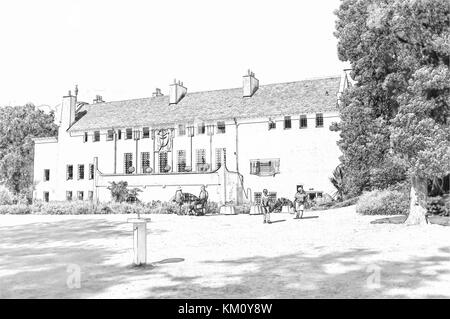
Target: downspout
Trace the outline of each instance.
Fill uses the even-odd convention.
[[[210,134],[210,148],[209,146],[210,150],[210,169],[208,170],[212,171],[213,168],[212,163],[212,134]]]
[[[192,145],[193,143],[193,136],[191,133],[190,136],[191,134],[190,139],[190,158],[191,172],[194,171],[193,158],[192,159],[193,155]]]
[[[155,157],[155,139],[156,139],[155,135],[155,131],[153,129],[152,133],[153,145],[153,151],[152,149],[153,157],[153,173],[157,173],[156,172],[155,168],[156,170]]]
[[[236,142],[235,140],[236,145],[236,149],[235,153],[236,157],[236,170],[239,174],[239,160],[238,141],[239,143],[238,136],[238,129],[239,123],[238,125],[237,120],[238,119],[234,118],[236,133]]]
[[[139,155],[138,150],[138,144],[139,140],[140,139],[136,138],[136,154],[135,165],[136,169],[135,170],[135,174],[138,174],[138,153]]]
[[[114,174],[118,173],[117,172],[117,133],[114,129]]]

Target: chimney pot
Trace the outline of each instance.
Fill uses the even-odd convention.
[[[154,97],[163,96],[163,95],[160,88],[156,88],[154,94],[153,92],[152,97]]]

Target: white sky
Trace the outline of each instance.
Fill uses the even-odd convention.
[[[175,79],[183,81],[189,92],[242,86],[242,77],[250,67],[262,84],[292,81],[308,78],[340,74],[345,65],[338,60],[336,46],[337,42],[333,35],[335,18],[333,11],[339,7],[339,0],[304,1],[296,0],[226,0],[171,0],[152,1],[124,0],[1,0],[0,8],[0,105],[17,105],[29,102],[53,105],[60,103],[61,98],[78,83],[80,100],[91,102],[96,94],[101,94],[106,101],[146,97],[150,96],[156,87],[160,87],[164,94],[168,94],[168,85]]]

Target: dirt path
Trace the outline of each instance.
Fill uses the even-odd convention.
[[[308,212],[303,220],[293,220],[290,214],[274,214],[272,218],[276,223],[269,225],[262,224],[262,216],[237,215],[196,217],[168,215],[151,215],[152,221],[149,225],[148,244],[149,265],[143,268],[131,267],[132,231],[125,215],[50,216],[0,216],[0,298],[139,298],[144,297],[159,298],[369,298],[450,297],[450,228],[436,225],[422,227],[391,224],[370,224],[379,217],[357,216],[353,206],[336,210]],[[79,269],[81,273],[80,288],[69,288],[67,282],[73,287],[73,272]]]

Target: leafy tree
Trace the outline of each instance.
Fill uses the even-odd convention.
[[[117,182],[110,182],[110,186],[107,188],[110,190],[112,199],[117,202],[122,202],[129,201],[133,202],[138,200],[137,195],[138,197],[138,192],[141,192],[141,190],[137,188],[128,189],[128,183],[125,181],[121,181]]]
[[[54,113],[47,114],[36,108],[32,103],[27,105],[14,107],[8,106],[0,108],[0,181],[10,190],[16,195],[20,194],[25,195],[30,199],[33,186],[33,166],[34,146],[32,138],[39,137],[55,136],[57,133],[57,127],[54,123]]]
[[[342,200],[345,192],[345,177],[344,172],[343,165],[339,165],[334,169],[332,178],[330,176],[330,181],[336,189],[336,191],[333,195],[334,198],[338,200]]]
[[[450,2],[446,0],[396,0],[392,1],[376,0],[344,0],[336,13],[338,17],[335,34],[338,39],[338,53],[341,60],[350,61],[353,70],[351,75],[358,83],[344,95],[341,104],[342,123],[335,126],[341,133],[342,140],[340,144],[344,154],[342,161],[350,166],[361,166],[366,174],[362,182],[370,181],[366,167],[377,167],[374,162],[378,159],[392,161],[400,168],[405,169],[412,182],[410,212],[406,222],[412,224],[425,222],[427,187],[427,180],[441,177],[450,171],[450,130],[449,126],[450,84]],[[356,130],[358,120],[362,122],[361,126]]]

